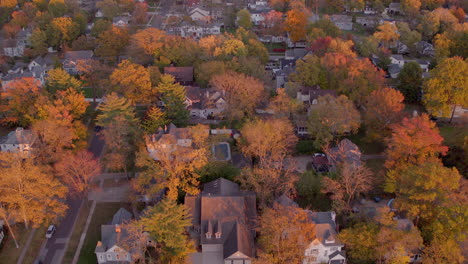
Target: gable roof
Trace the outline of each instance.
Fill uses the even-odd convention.
[[[80,60],[91,59],[93,56],[93,51],[89,50],[81,50],[79,51],[69,51],[64,54],[64,59],[70,61],[76,61]]]
[[[122,224],[132,219],[132,214],[125,209],[124,208],[120,208],[113,217],[111,224],[113,225]]]
[[[9,132],[7,136],[0,137],[0,144],[33,144],[36,138],[36,136],[33,132],[32,130],[26,130],[21,127],[19,127],[14,131]]]
[[[193,80],[193,67],[191,66],[187,67],[164,67],[164,73],[166,74],[170,74],[174,76],[176,81],[179,82],[192,82]]]

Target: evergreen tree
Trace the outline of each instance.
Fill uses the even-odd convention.
[[[186,124],[189,117],[189,113],[184,102],[185,102],[185,88],[179,84],[175,82],[174,77],[166,74],[161,77],[161,80],[156,90],[161,94],[161,99],[164,104],[166,110],[165,111],[167,118],[177,126],[182,126]]]

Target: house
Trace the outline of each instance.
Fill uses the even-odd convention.
[[[19,57],[23,56],[25,47],[25,43],[17,39],[4,39],[2,43],[3,52],[5,56],[12,57]]]
[[[125,209],[121,207],[114,216],[111,223],[107,225],[101,225],[101,241],[98,241],[95,250],[96,257],[99,264],[104,263],[131,263],[131,253],[127,251],[123,248],[121,243],[126,239],[127,235],[126,230],[122,228],[122,224],[126,223],[132,219],[132,214]]]
[[[267,1],[252,1],[252,3],[248,3],[248,8],[252,10],[264,10],[269,8],[268,3]]]
[[[354,166],[361,166],[361,152],[358,146],[348,139],[343,139],[334,147],[330,149],[327,153],[328,160],[333,169],[340,163],[346,163],[350,164]]]
[[[435,55],[435,51],[434,46],[430,43],[426,41],[420,41],[415,44],[415,46],[417,51],[420,55],[434,57]]]
[[[298,136],[303,137],[305,137],[309,135],[310,134],[308,130],[308,116],[306,115],[296,115],[295,117],[294,115],[293,121],[295,132]]]
[[[0,220],[0,245],[1,245],[3,240],[5,236],[4,229],[3,230],[4,222],[3,220]]]
[[[194,21],[201,21],[199,20],[205,21],[209,21],[213,18],[210,17],[210,12],[201,8],[197,7],[189,11],[189,17]]]
[[[404,66],[405,62],[405,60],[402,55],[395,54],[391,54],[393,55],[390,55],[391,64],[396,64],[402,67]]]
[[[356,17],[356,23],[359,24],[364,27],[368,27],[371,28],[376,26],[377,24],[378,26],[378,19],[370,17]]]
[[[388,66],[388,70],[387,70],[390,77],[394,79],[397,78],[402,69],[402,66],[398,64],[391,64]]]
[[[311,52],[308,49],[304,48],[294,48],[292,49],[287,49],[285,55],[285,59],[288,60],[292,60],[297,61],[295,60],[301,59]]]
[[[311,162],[313,167],[315,171],[320,173],[324,172],[328,172],[330,168],[330,165],[327,157],[324,153],[323,155],[314,155]]]
[[[20,153],[25,156],[29,156],[37,137],[32,130],[26,130],[22,127],[18,127],[15,131],[10,132],[7,136],[0,137],[0,150],[3,152],[9,152]]]
[[[63,69],[67,72],[72,75],[75,75],[80,73],[77,67],[77,66],[80,62],[84,62],[93,58],[93,51],[89,50],[82,50],[78,51],[69,51],[65,53],[63,63]]]
[[[149,135],[145,135],[145,140],[146,146],[150,156],[155,160],[159,160],[163,154],[168,153],[172,153],[178,150],[180,151],[185,150],[189,151],[193,149],[192,142],[192,136],[190,132],[189,128],[177,128],[172,122],[170,125],[160,129],[154,134]]]
[[[251,20],[253,24],[257,26],[263,24],[263,23],[265,20],[265,13],[264,13],[261,11],[252,11],[251,14]]]
[[[373,15],[377,13],[377,12],[373,7],[366,5],[364,9],[364,14],[369,15]]]
[[[330,212],[315,212],[308,210],[304,210],[308,215],[309,222],[314,225],[315,233],[315,239],[309,243],[304,253],[304,258],[302,262],[304,264],[319,264],[323,263],[332,264],[346,264],[346,259],[345,253],[343,250],[344,244],[339,241],[337,235],[338,235],[336,221],[336,213],[332,211]],[[288,208],[299,208],[298,204],[285,195],[282,195],[274,202]]]
[[[114,17],[112,21],[113,25],[117,27],[127,27],[129,24],[131,18],[128,16],[117,16],[119,17]]]
[[[299,88],[297,92],[296,99],[300,102],[304,103],[306,106],[313,105],[317,105],[318,103],[318,98],[322,96],[329,95],[336,97],[336,92],[335,90],[327,89],[321,89],[319,85],[316,85],[312,86],[303,86]]]
[[[352,30],[353,28],[352,16],[343,15],[332,15],[330,18],[333,23],[339,28],[342,30]]]
[[[251,264],[254,257],[255,259],[255,248],[254,239],[255,235],[256,211],[256,196],[254,192],[240,190],[239,185],[223,178],[220,178],[204,185],[203,190],[198,196],[187,195],[185,198],[185,204],[188,208],[192,216],[192,226],[188,229],[191,235],[201,247],[201,251],[191,255],[192,264],[215,264],[236,263]]]
[[[210,35],[217,35],[221,34],[221,24],[215,23],[210,23],[199,21],[195,21],[195,23],[182,22],[182,23],[179,27],[173,28],[174,32],[179,35],[183,37],[190,37],[195,39],[199,39]]]
[[[401,4],[399,3],[391,2],[393,3],[390,3],[388,8],[386,8],[386,12],[387,14],[396,15],[402,15],[404,14],[401,8]]]
[[[186,67],[176,67],[170,66],[172,67],[164,67],[164,73],[167,74],[174,76],[176,82],[180,84],[185,86],[189,86],[193,84],[194,78],[193,72],[193,68],[192,66]]]

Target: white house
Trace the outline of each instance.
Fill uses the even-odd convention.
[[[219,24],[211,23],[213,24],[194,24],[196,25],[188,24],[184,24],[178,29],[179,31],[180,36],[185,37],[200,38],[211,35],[217,35],[221,34],[221,28]]]
[[[261,12],[251,12],[251,20],[254,25],[261,25],[265,20],[265,14]]]
[[[19,57],[23,56],[25,47],[25,44],[15,39],[8,39],[3,41],[3,45],[2,46],[4,55],[10,57]]]
[[[6,136],[0,138],[0,150],[3,152],[7,152],[20,153],[26,156],[29,155],[36,140],[36,135],[30,130],[25,130],[21,127],[17,127],[16,130],[11,132]]]
[[[352,30],[353,28],[352,16],[343,15],[332,15],[330,18],[333,23],[339,28],[342,30]]]
[[[122,224],[131,220],[132,214],[123,208],[120,208],[117,213],[113,217],[113,221],[108,225],[101,225],[101,237],[102,241],[98,241],[95,250],[96,257],[99,264],[104,263],[120,263],[122,264],[131,263],[131,254],[121,247],[121,243],[127,236],[126,230],[122,228]]]
[[[404,67],[405,61],[405,60],[402,55],[394,54],[393,54],[390,56],[391,64],[396,64],[402,67],[403,65]]]
[[[202,20],[206,21],[210,20],[210,12],[206,10],[202,9],[198,7],[195,8],[189,11],[189,15],[192,20],[197,21]]]

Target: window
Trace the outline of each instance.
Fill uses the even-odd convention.
[[[328,255],[328,251],[326,250],[325,249],[324,256],[327,256]]]
[[[108,260],[112,260],[112,255],[110,254],[108,254],[107,257]]]
[[[311,254],[318,254],[318,249],[312,249],[311,252]]]
[[[336,247],[332,247],[331,249],[331,253],[332,252],[338,251],[338,248]]]
[[[117,260],[121,259],[120,258],[119,254],[117,254],[115,255],[116,259]]]
[[[100,260],[104,260],[104,255],[100,255]]]

